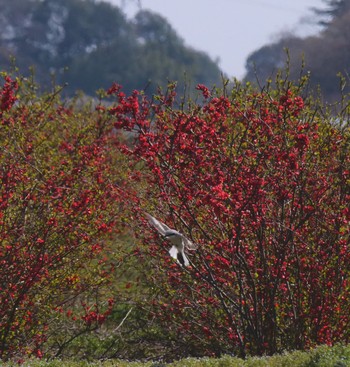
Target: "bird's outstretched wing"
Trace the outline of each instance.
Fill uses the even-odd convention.
[[[159,221],[155,218],[149,214],[147,213],[145,213],[150,223],[158,230],[160,234],[165,235],[165,232],[171,230],[167,225]]]

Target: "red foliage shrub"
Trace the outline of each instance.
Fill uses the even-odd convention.
[[[118,214],[120,210],[120,192],[116,180],[122,185],[123,178],[114,164],[117,159],[110,155],[110,139],[112,126],[98,114],[94,114],[89,110],[76,112],[72,106],[64,106],[55,94],[39,97],[32,96],[30,87],[21,80],[14,80],[6,75],[0,94],[0,238],[0,358],[4,359],[23,353],[41,355],[41,347],[52,330],[48,330],[59,316],[59,311],[71,307],[74,301],[88,298],[91,293],[98,304],[90,313],[86,311],[90,306],[76,307],[69,311],[69,318],[91,323],[97,320],[99,324],[107,317],[110,307],[106,305],[110,296],[103,295],[103,289],[110,282],[114,265],[107,258],[109,238],[115,236],[120,229]]]
[[[122,148],[129,158],[144,164],[148,168],[141,173],[148,185],[139,195],[144,208],[166,223],[182,232],[200,246],[197,252],[188,254],[193,266],[181,269],[166,253],[164,240],[143,230],[137,231],[144,244],[139,250],[155,265],[148,278],[156,292],[153,311],[157,321],[176,335],[184,353],[217,354],[223,353],[254,354],[272,353],[286,349],[303,348],[320,343],[330,343],[350,340],[349,297],[350,284],[349,215],[350,183],[349,132],[321,119],[314,107],[301,98],[296,87],[289,85],[284,89],[259,93],[237,86],[228,97],[227,92],[211,95],[204,86],[197,86],[204,94],[204,103],[175,106],[176,96],[173,88],[151,101],[135,93],[128,98],[117,87],[109,92],[116,95],[117,103],[108,112],[115,117],[115,128],[133,132],[134,142]],[[139,178],[134,172],[130,179]]]

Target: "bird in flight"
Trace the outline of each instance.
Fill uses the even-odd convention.
[[[150,223],[156,228],[159,233],[165,237],[168,241],[172,243],[173,246],[170,248],[169,253],[172,257],[178,261],[181,265],[186,266],[190,265],[189,261],[184,252],[185,248],[192,250],[195,250],[198,246],[192,243],[192,242],[179,232],[175,230],[170,228],[165,224],[159,221],[155,218],[147,213],[145,213]]]

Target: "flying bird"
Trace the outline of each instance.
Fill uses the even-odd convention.
[[[192,250],[196,250],[197,246],[179,232],[175,230],[170,228],[165,224],[159,221],[152,216],[147,213],[145,213],[150,223],[156,228],[159,233],[165,237],[168,241],[172,243],[173,246],[170,248],[169,253],[172,257],[178,261],[181,265],[188,266],[190,265],[189,261],[184,252],[185,248]]]

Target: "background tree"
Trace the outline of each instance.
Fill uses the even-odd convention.
[[[325,20],[323,19],[320,20],[320,24],[324,25],[328,25],[330,20],[330,21],[336,18],[340,17],[345,14],[344,13],[348,12],[350,8],[350,4],[349,1],[345,0],[324,0],[322,1],[326,4],[327,8],[323,9],[314,9],[316,13],[317,14],[324,18],[324,17],[328,18],[330,18]]]
[[[252,53],[247,59],[245,80],[255,82],[257,76],[261,84],[265,84],[267,79],[273,79],[278,71],[283,69],[287,61],[286,53],[282,50],[288,49],[289,65],[289,78],[297,81],[302,70],[302,65],[305,64],[303,72],[311,72],[310,85],[314,90],[319,85],[326,101],[335,101],[339,99],[341,88],[346,94],[349,90],[347,84],[343,84],[340,89],[340,83],[339,72],[346,78],[349,72],[349,46],[349,1],[325,1],[330,7],[324,11],[315,11],[319,15],[328,15],[327,21],[319,20],[324,24],[324,28],[318,35],[305,38],[300,38],[293,36],[282,36],[280,40],[274,44],[268,45]]]
[[[126,91],[143,88],[151,82],[152,86],[147,92],[152,93],[160,84],[165,85],[169,79],[182,81],[186,78],[196,83],[220,83],[220,71],[217,65],[205,54],[185,46],[182,39],[175,32],[165,18],[150,12],[142,11],[130,22],[119,8],[103,1],[87,0],[64,0],[59,2],[51,0],[25,0],[20,2],[16,1],[10,3],[3,1],[0,5],[5,9],[0,20],[1,33],[0,42],[0,49],[4,57],[1,62],[1,68],[8,68],[10,64],[9,55],[15,56],[17,65],[23,70],[34,64],[36,70],[36,76],[41,85],[50,86],[50,74],[55,74],[56,82],[63,84],[68,82],[69,86],[64,91],[73,94],[78,88],[91,95],[99,88],[107,89],[114,80],[124,85]]]

